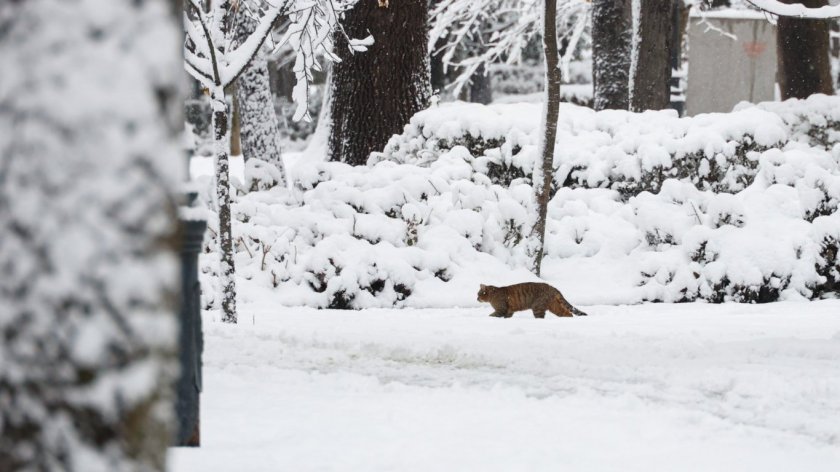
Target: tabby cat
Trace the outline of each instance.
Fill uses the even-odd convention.
[[[586,316],[588,315],[568,303],[559,290],[545,283],[521,283],[504,287],[495,287],[482,284],[478,293],[478,301],[490,303],[495,311],[489,316],[509,318],[514,312],[531,309],[536,318],[544,318],[546,310],[550,311],[559,317]]]

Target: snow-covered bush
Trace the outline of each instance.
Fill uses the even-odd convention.
[[[840,243],[840,147],[814,146],[801,115],[814,122],[821,107],[811,107],[810,101],[785,102],[786,114],[776,114],[764,105],[726,114],[679,118],[668,112],[595,112],[571,106],[563,107],[557,147],[557,187],[549,206],[543,272],[547,280],[558,285],[573,302],[623,303],[690,300],[762,302],[786,298],[836,297],[840,288],[838,257]],[[423,111],[364,168],[303,160],[290,171],[290,187],[242,193],[234,203],[236,255],[246,301],[267,290],[278,303],[340,308],[473,305],[478,283],[508,283],[533,280],[521,242],[533,224],[534,202],[528,175],[533,167],[538,109],[530,104],[488,106],[461,103]],[[216,265],[212,238],[201,266],[206,278],[214,273]],[[204,305],[215,308],[214,290],[207,290]],[[840,99],[822,97],[840,107]]]
[[[823,96],[803,101],[791,100],[783,104],[743,107],[732,113],[703,114],[695,117],[679,118],[671,111],[651,111],[640,114],[613,110],[600,112],[568,105],[562,107],[555,153],[555,186],[616,189],[626,198],[644,192],[658,192],[664,181],[672,178],[690,181],[699,188],[731,193],[745,189],[755,176],[758,157],[762,151],[795,143],[830,148],[838,135],[832,126],[839,103],[837,99]],[[519,178],[528,178],[532,169],[539,124],[539,104],[484,105],[457,103],[427,110],[414,116],[401,135],[394,135],[382,153],[373,153],[370,164],[385,160],[426,165],[443,152],[457,146],[465,146],[469,152],[468,159],[477,172],[485,173],[495,182],[505,185]]]

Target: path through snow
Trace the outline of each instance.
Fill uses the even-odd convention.
[[[840,471],[840,300],[805,303],[786,302],[768,305],[702,304],[583,307],[592,317],[536,320],[523,312],[508,320],[486,317],[490,309],[322,311],[309,309],[245,305],[239,326],[224,326],[207,314],[202,427],[203,448],[173,450],[169,460],[175,472],[345,470],[481,470],[704,471],[717,470]]]

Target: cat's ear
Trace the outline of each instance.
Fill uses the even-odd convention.
[[[482,284],[480,284],[480,289],[483,290],[487,287],[486,285]]]

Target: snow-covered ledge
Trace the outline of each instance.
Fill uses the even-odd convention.
[[[775,15],[789,17],[795,17],[807,19],[827,19],[840,17],[840,5],[829,5],[817,8],[810,8],[806,7],[802,4],[786,4],[782,3],[777,0],[748,0],[746,1],[759,9]]]

